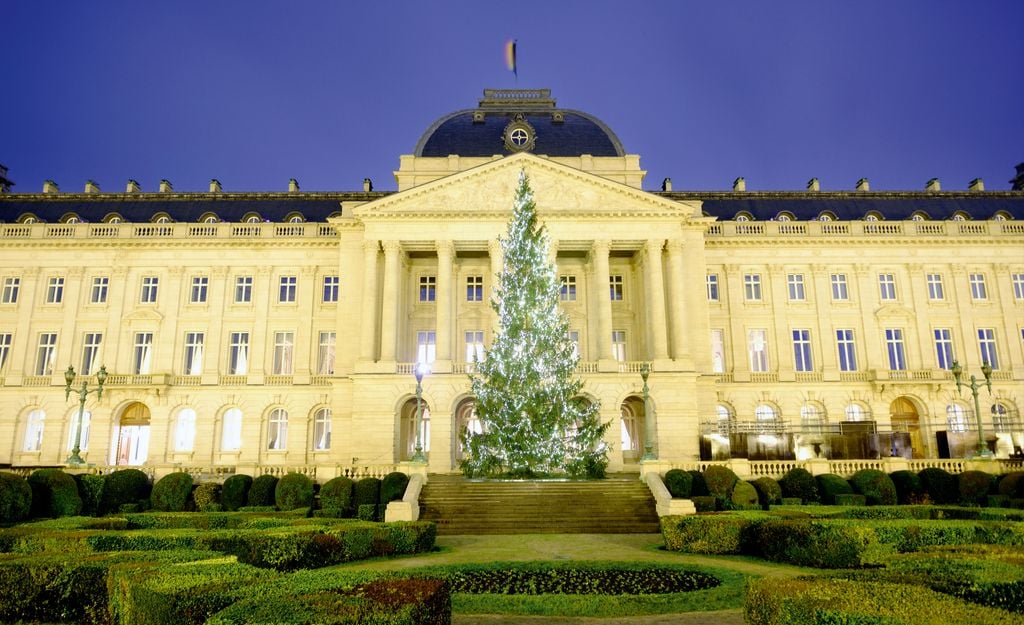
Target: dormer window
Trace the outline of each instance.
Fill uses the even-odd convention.
[[[167,213],[160,212],[155,214],[152,219],[152,222],[155,223],[162,224],[171,223],[172,221],[170,217]]]
[[[952,215],[951,219],[954,221],[966,221],[971,217],[962,211],[957,211]]]
[[[818,215],[818,220],[824,222],[829,222],[836,221],[836,217],[835,214],[829,211],[824,211]]]
[[[776,217],[777,221],[785,222],[789,222],[794,221],[795,218],[793,214],[787,211],[784,211],[779,213]]]
[[[752,221],[753,219],[751,214],[742,210],[741,212],[737,213],[734,219],[738,222],[745,222]]]
[[[24,214],[19,218],[18,223],[24,224],[29,225],[27,224],[32,224],[39,223],[39,219],[33,214],[29,213],[28,214]]]
[[[103,219],[103,223],[114,224],[118,224],[124,221],[122,216],[116,213],[108,213]]]
[[[998,211],[993,215],[992,219],[998,221],[1007,221],[1013,218],[1005,211]]]
[[[302,214],[295,212],[288,214],[285,219],[285,222],[290,223],[303,223],[305,220]]]
[[[209,212],[204,214],[199,218],[199,222],[209,224],[218,223],[220,220],[215,213]]]
[[[922,211],[915,211],[911,216],[911,220],[917,222],[925,221],[931,219],[928,215]]]
[[[78,215],[74,213],[69,213],[62,216],[60,222],[67,224],[78,224],[82,221]]]
[[[263,221],[262,217],[258,213],[250,212],[243,216],[242,221],[244,223],[259,223]]]
[[[882,215],[876,211],[870,211],[865,215],[864,220],[867,221],[875,222],[883,220]]]

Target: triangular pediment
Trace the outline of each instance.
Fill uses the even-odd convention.
[[[701,216],[699,202],[677,202],[541,157],[526,153],[519,154],[499,159],[411,188],[359,206],[353,210],[354,217],[366,220],[421,216],[452,216],[506,215],[510,213],[521,170],[528,176],[540,217],[581,215],[594,216],[603,215],[688,218]]]
[[[875,316],[879,319],[890,318],[913,318],[915,314],[913,310],[904,306],[896,304],[886,304],[875,310]]]
[[[162,314],[151,308],[136,308],[122,317],[123,321],[129,324],[138,323],[151,323],[158,324],[163,321],[164,317]]]

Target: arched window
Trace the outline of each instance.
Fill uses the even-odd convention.
[[[41,409],[35,409],[28,414],[23,449],[24,451],[31,452],[40,451],[42,443],[45,423],[45,412]]]
[[[835,214],[829,211],[824,211],[819,214],[817,219],[820,221],[827,222],[836,221],[836,217]]]
[[[752,215],[744,211],[740,211],[742,212],[737,213],[735,217],[735,221],[740,222],[745,222],[752,221]]]
[[[954,221],[966,221],[971,218],[968,214],[962,211],[956,211],[951,218]]]
[[[777,420],[778,414],[775,408],[769,404],[761,403],[755,409],[755,419],[760,422],[768,422]]]
[[[166,213],[160,212],[153,215],[152,219],[153,223],[157,223],[162,224],[171,223],[171,217]]]
[[[199,222],[209,224],[213,223],[217,223],[220,221],[216,214],[210,212],[206,212],[199,218]]]
[[[717,421],[717,430],[722,434],[728,434],[731,429],[732,422],[734,418],[734,413],[729,406],[722,404],[718,404],[716,407]]]
[[[951,432],[966,432],[968,428],[967,411],[963,405],[956,403],[952,403],[948,405],[946,410],[948,427]]]
[[[302,214],[297,212],[292,212],[285,217],[284,221],[288,223],[303,223],[305,220]]]
[[[917,222],[929,220],[930,216],[926,213],[922,211],[915,211],[911,216],[911,220]]]
[[[879,212],[875,211],[870,211],[864,216],[865,221],[870,221],[874,222],[883,220],[882,216]]]
[[[869,419],[869,414],[865,407],[857,403],[851,403],[846,407],[845,412],[846,420],[851,421],[864,421]]]
[[[330,449],[331,441],[331,431],[332,411],[328,408],[320,408],[315,412],[313,422],[313,443],[312,447],[314,451],[322,451]]]
[[[174,452],[190,452],[194,450],[194,444],[196,432],[196,411],[190,408],[185,408],[178,412],[174,440]]]
[[[34,224],[39,222],[39,219],[35,215],[30,213],[25,213],[18,219],[18,223],[29,225],[30,224]]]
[[[79,441],[79,446],[81,451],[88,451],[91,426],[91,412],[87,410],[82,413],[81,430]],[[75,439],[78,420],[78,411],[76,410],[71,414],[69,433],[68,431],[67,451],[72,451],[75,444]]]
[[[123,218],[120,214],[116,213],[108,213],[103,219],[103,223],[114,224],[118,224],[124,222]]]
[[[262,217],[258,213],[250,212],[243,216],[242,221],[244,223],[259,223],[263,221]]]
[[[272,411],[268,419],[267,446],[267,450],[286,450],[288,418],[288,413],[280,407]]]
[[[1004,211],[998,211],[993,215],[992,219],[998,221],[1007,221],[1012,219],[1012,216],[1008,212]]]
[[[231,408],[223,414],[221,451],[238,451],[241,447],[242,417],[242,411],[237,408]]]
[[[1000,433],[1007,433],[1013,431],[1014,421],[1013,414],[1010,408],[1004,402],[997,402],[991,405],[991,409],[994,431]]]
[[[67,213],[61,218],[60,222],[67,224],[74,224],[81,223],[81,218],[77,214],[73,213]]]
[[[786,222],[790,222],[794,220],[794,215],[787,211],[781,211],[776,217],[776,221]]]
[[[826,420],[824,410],[817,404],[808,402],[803,405],[800,412],[802,426],[807,431],[820,433]]]

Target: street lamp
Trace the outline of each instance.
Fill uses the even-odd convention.
[[[81,388],[78,392],[79,398],[79,409],[72,452],[66,461],[69,466],[78,467],[86,464],[80,455],[80,443],[84,414],[84,407],[88,394],[95,392],[99,400],[102,396],[104,382],[108,376],[105,366],[101,366],[96,375],[97,385],[95,389],[88,389],[88,382],[83,380]],[[73,366],[69,366],[64,375],[66,383],[66,400],[69,399],[76,376]]]
[[[972,392],[978,428],[978,442],[975,457],[990,459],[993,458],[993,453],[989,450],[984,438],[983,426],[978,397],[978,391],[982,385],[978,383],[975,375],[970,375],[970,384],[962,382],[961,378],[963,373],[963,369],[956,360],[952,365],[951,371],[955,379],[958,391],[958,395],[961,394],[961,386],[968,386]],[[992,389],[991,380],[992,368],[988,362],[983,362],[981,369],[984,376],[984,383],[987,387],[990,395]]]
[[[426,462],[426,458],[423,452],[422,429],[422,380],[425,374],[429,372],[429,366],[423,362],[419,362],[414,369],[414,374],[416,381],[416,403],[415,426],[415,452],[411,459],[414,462]]]
[[[640,372],[643,382],[643,386],[642,390],[644,409],[644,434],[645,452],[641,460],[656,460],[657,458],[653,448],[653,416],[650,405],[648,378],[651,370],[648,361],[641,364]]]

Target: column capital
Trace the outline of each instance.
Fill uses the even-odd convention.
[[[684,241],[677,239],[668,239],[666,245],[667,249],[670,254],[679,254],[683,252],[684,246]]]
[[[401,242],[397,240],[382,240],[382,246],[386,254],[395,254],[401,251],[402,247]]]
[[[649,254],[653,254],[657,253],[660,254],[665,244],[665,239],[658,239],[655,238],[646,240],[644,247],[645,251]]]
[[[611,239],[595,239],[592,244],[592,250],[601,253],[606,254],[610,252],[611,244]]]
[[[376,255],[380,248],[380,242],[375,239],[367,239],[362,242],[362,246],[364,253],[368,255],[371,254]]]
[[[450,257],[454,255],[455,251],[455,246],[453,241],[449,240],[439,240],[435,242],[435,248],[439,257],[443,255]]]

